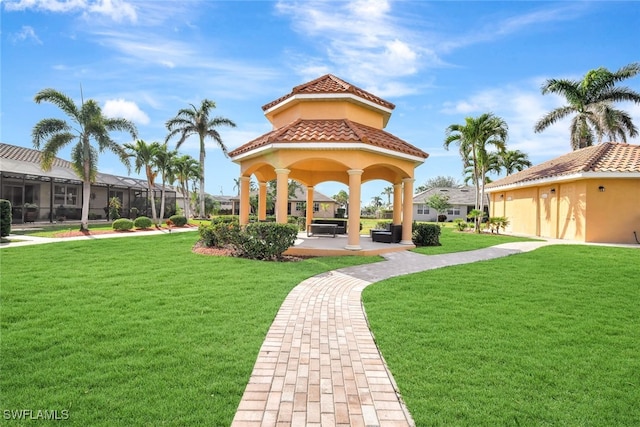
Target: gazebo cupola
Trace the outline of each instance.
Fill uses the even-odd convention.
[[[232,151],[229,157],[241,167],[240,223],[247,224],[249,216],[249,182],[251,175],[255,175],[259,183],[259,219],[266,218],[266,182],[277,178],[277,194],[287,194],[288,179],[294,179],[307,187],[307,223],[312,222],[314,185],[328,181],[337,181],[349,186],[348,249],[359,250],[359,221],[361,184],[370,180],[382,179],[394,184],[394,224],[403,224],[402,243],[411,244],[412,203],[414,169],[425,161],[429,154],[383,130],[395,105],[329,74],[295,87],[290,93],[262,107],[266,117],[273,124],[273,130]],[[276,199],[276,221],[283,223],[287,220],[287,196]]]

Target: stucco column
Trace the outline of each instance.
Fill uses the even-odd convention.
[[[309,224],[313,223],[312,222],[313,216],[313,201],[314,187],[312,186],[307,186],[306,207],[306,229],[308,229]]]
[[[393,187],[394,191],[393,196],[393,224],[396,225],[401,224],[402,218],[402,183],[396,183]]]
[[[250,201],[250,177],[242,176],[239,178],[240,182],[240,198],[239,221],[239,225],[244,225],[248,224],[249,220],[250,206],[249,199]]]
[[[259,182],[258,207],[258,219],[262,221],[266,220],[267,200],[267,186],[266,182]]]
[[[402,180],[404,185],[403,204],[402,231],[402,238],[400,244],[413,245],[412,238],[413,207],[413,184],[415,180],[412,178],[406,178]]]
[[[287,169],[279,168],[275,170],[277,177],[277,185],[276,208],[276,222],[282,224],[287,223],[287,215],[288,193],[288,176],[291,171]]]
[[[349,205],[348,228],[348,243],[345,249],[350,250],[361,250],[360,241],[360,215],[361,207],[360,203],[361,193],[361,177],[363,173],[363,170],[348,170],[349,178]]]

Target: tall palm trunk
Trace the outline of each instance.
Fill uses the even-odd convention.
[[[161,221],[164,220],[165,208],[165,183],[164,178],[162,182],[161,197],[161,203],[159,220]]]
[[[200,187],[199,192],[200,198],[199,202],[200,206],[199,216],[204,219],[205,215],[205,191],[204,187],[205,181],[205,160],[204,139],[202,135],[200,138],[201,147],[200,156]]]
[[[158,223],[157,218],[155,202],[153,184],[151,181],[148,181],[148,200],[149,200],[151,204],[152,218],[153,223],[156,224]]]
[[[89,145],[88,140],[84,145],[84,150],[83,173],[84,177],[82,185],[82,201],[81,220],[80,231],[89,231],[88,219],[90,197],[91,191],[91,164],[89,160]]]

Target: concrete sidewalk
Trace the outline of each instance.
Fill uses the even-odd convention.
[[[235,427],[299,426],[316,427],[322,426],[403,427],[415,425],[402,399],[371,334],[361,302],[361,291],[372,283],[396,276],[448,266],[491,259],[529,251],[551,243],[544,241],[501,244],[490,248],[466,252],[429,256],[407,251],[390,253],[384,256],[386,261],[341,269],[316,276],[302,282],[288,295],[268,332],[232,424]]]
[[[83,240],[89,240],[115,238],[145,236],[195,231],[199,231],[197,227],[191,227],[187,228],[175,227],[169,231],[168,229],[154,230],[126,233],[127,232],[117,233],[91,234],[87,236],[63,237],[57,238],[41,237],[25,235],[10,234],[7,239],[16,241],[0,243],[0,249],[4,248],[26,246],[31,245]]]

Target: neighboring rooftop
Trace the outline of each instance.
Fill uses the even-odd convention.
[[[475,205],[476,197],[476,191],[475,187],[467,186],[461,187],[433,187],[414,195],[413,200],[414,203],[425,203],[425,200],[436,194],[449,197],[449,203],[453,205]],[[485,204],[489,202],[488,197],[485,193]]]
[[[0,171],[4,174],[11,173],[30,176],[39,179],[45,177],[49,177],[54,179],[59,182],[69,182],[80,183],[81,180],[72,168],[72,163],[57,157],[54,158],[51,170],[47,171],[42,170],[41,163],[41,152],[37,150],[23,147],[0,143]],[[107,185],[145,189],[147,188],[147,184],[145,180],[128,177],[117,176],[98,172],[96,176],[96,185]],[[161,188],[156,185],[156,190]]]
[[[487,185],[486,188],[494,188],[558,178],[595,174],[620,175],[631,174],[640,177],[640,145],[634,145],[608,142],[577,150],[559,157],[529,168],[517,173],[496,181]]]

